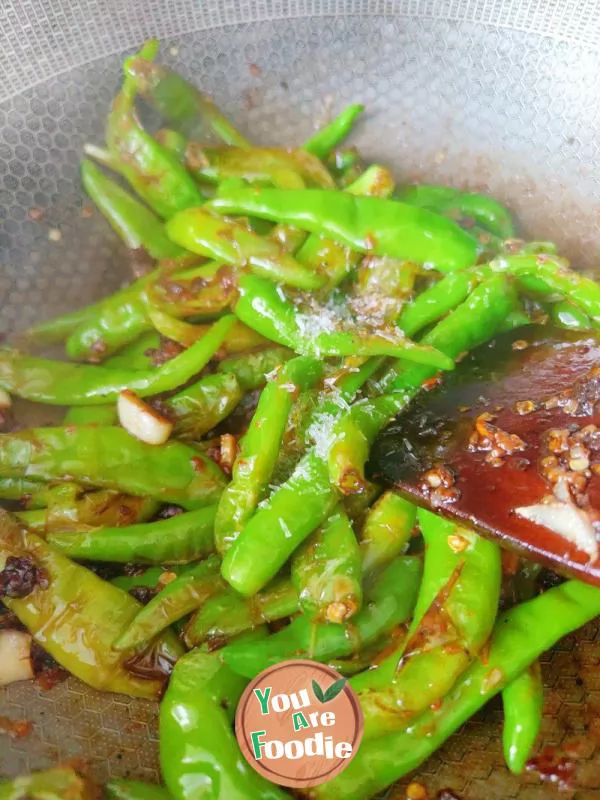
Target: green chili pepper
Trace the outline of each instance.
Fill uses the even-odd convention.
[[[177,663],[160,708],[160,757],[161,769],[166,785],[175,800],[195,800],[199,797],[208,800],[285,800],[287,794],[257,774],[242,756],[231,727],[237,704],[247,682],[222,664],[218,654],[207,654],[195,649]]]
[[[334,239],[329,239],[312,232],[297,253],[297,257],[300,262],[327,276],[327,281],[323,291],[326,295],[342,282],[357,266],[360,262],[362,255]],[[376,164],[370,167],[355,181],[345,189],[349,194],[388,197],[392,192],[395,185],[393,177],[387,169]]]
[[[178,343],[185,347],[189,347],[202,338],[210,329],[211,325],[204,325],[192,324],[170,315],[158,309],[149,306],[148,315],[154,327],[162,336]],[[222,352],[228,355],[246,351],[253,348],[266,346],[270,343],[255,332],[240,322],[236,322],[227,334],[221,346]]]
[[[90,531],[49,533],[47,540],[71,558],[123,563],[184,564],[200,559],[214,551],[213,529],[216,506],[209,507],[177,515],[165,520],[131,525],[125,528],[115,527],[104,527]]]
[[[205,366],[219,348],[225,336],[235,321],[233,316],[227,316],[216,322],[205,336],[189,348],[157,369],[137,371],[100,366],[62,362],[22,355],[15,351],[5,350],[0,351],[0,388],[27,399],[58,405],[98,405],[110,400],[116,400],[123,389],[131,389],[143,397],[174,389],[186,382]]]
[[[338,506],[323,526],[308,539],[295,554],[292,563],[292,579],[297,589],[301,607],[305,613],[314,620],[342,623],[355,616],[362,604],[361,565],[360,548],[349,519],[341,506]]]
[[[36,772],[9,780],[0,782],[0,800],[90,800],[98,796],[96,788],[86,779],[79,775],[72,767],[60,766],[40,772]]]
[[[66,344],[67,355],[73,359],[99,361],[134,341],[151,327],[143,300],[144,292],[156,275],[158,270],[138,279],[128,286],[87,309],[84,317],[69,334]]]
[[[267,379],[267,375],[283,365],[290,359],[294,357],[293,351],[283,347],[273,347],[256,352],[229,357],[222,360],[217,367],[219,373],[229,373],[235,376],[243,392],[253,391],[264,386]]]
[[[89,160],[82,160],[81,165],[81,176],[84,189],[128,248],[133,249],[144,248],[153,259],[183,259],[186,255],[185,251],[167,238],[162,221],[151,211],[105,174]]]
[[[580,310],[587,314],[595,328],[600,328],[600,283],[570,269],[566,260],[550,254],[541,253],[536,255],[520,255],[497,258],[489,264],[493,271],[502,272],[506,271],[516,276],[521,284],[526,288],[531,285],[528,281],[533,280],[541,283],[575,305]]]
[[[396,367],[392,367],[375,385],[378,391],[391,392],[373,400],[365,400],[357,404],[336,422],[331,433],[332,441],[327,458],[332,482],[344,493],[349,494],[363,491],[365,485],[364,468],[372,442],[379,431],[391,418],[403,410],[425,381],[435,375],[435,370],[419,365],[406,365],[400,368],[401,360]],[[437,348],[451,358],[455,358],[483,343],[496,333],[514,308],[517,302],[513,287],[506,281],[497,281],[494,275],[474,290],[467,300],[433,328],[421,341]]]
[[[357,531],[361,531],[361,543],[365,538],[364,529],[365,516],[382,492],[382,487],[376,483],[369,482],[361,494],[347,496],[343,498],[343,504],[346,512],[355,526]],[[360,546],[363,552],[363,563],[368,552],[369,546],[366,542]],[[376,540],[379,541],[379,536]]]
[[[398,331],[371,332],[331,331],[328,323],[323,325],[321,313],[315,312],[302,314],[292,302],[283,297],[280,290],[270,282],[253,275],[242,275],[238,281],[240,296],[235,308],[236,315],[246,324],[267,338],[306,355],[325,356],[354,356],[389,355],[421,363],[431,364],[439,369],[454,369],[453,360],[431,348],[417,345]]]
[[[104,785],[104,791],[106,796],[106,800],[171,800],[171,796],[166,789],[156,785],[152,785],[136,781],[117,779],[113,779]]]
[[[320,129],[302,145],[303,149],[323,160],[327,158],[330,154],[351,132],[358,117],[364,110],[364,106],[359,104],[352,104],[344,109],[334,120]]]
[[[209,598],[193,616],[184,633],[184,641],[189,648],[206,642],[210,645],[223,642],[241,633],[253,629],[262,624],[276,621],[292,615],[298,610],[299,604],[298,593],[287,578],[270,584],[264,591],[249,598],[243,598],[228,587],[223,587],[222,591]]]
[[[338,501],[338,492],[331,486],[325,459],[328,445],[327,436],[323,429],[331,426],[332,422],[377,367],[377,359],[372,359],[353,372],[348,373],[339,381],[335,392],[328,394],[318,406],[310,424],[318,440],[316,446],[305,455],[296,466],[292,474],[271,496],[249,521],[224,558],[222,572],[226,580],[243,595],[252,595],[273,578],[299,544],[326,519]]]
[[[178,157],[179,161],[184,162],[187,143],[186,137],[181,133],[173,129],[167,128],[161,128],[156,132],[155,137],[160,144]]]
[[[271,478],[278,457],[285,428],[295,395],[313,385],[323,377],[322,363],[313,358],[301,356],[288,361],[281,369],[276,378],[268,383],[262,393],[255,413],[241,444],[241,448],[233,466],[231,481],[222,494],[219,503],[215,525],[215,539],[217,550],[222,553],[229,549],[256,508]]]
[[[187,568],[175,565],[168,568],[153,566],[146,568],[142,573],[127,574],[119,575],[111,579],[111,583],[121,589],[128,592],[138,587],[145,587],[153,589],[158,589],[162,578],[170,573],[177,575]]]
[[[111,645],[137,615],[140,605],[127,593],[100,579],[92,572],[74,563],[34,534],[20,528],[19,524],[4,511],[0,511],[0,563],[2,567],[9,556],[30,556],[38,567],[46,571],[48,587],[36,586],[32,592],[22,599],[2,598],[5,605],[16,614],[32,635],[57,662],[87,684],[97,689],[144,697],[155,697],[161,689],[161,681],[138,678],[127,670],[122,657]],[[157,656],[166,663],[174,663],[181,653],[177,640],[169,635],[159,640]]]
[[[514,310],[516,299],[514,289],[505,276],[496,275],[484,281],[474,289],[464,302],[458,306],[421,339],[421,343],[427,343],[441,350],[453,358],[476,347],[491,338],[508,315]],[[413,390],[434,375],[433,371],[425,368],[399,362],[393,366],[374,384],[378,392]]]
[[[425,210],[392,200],[375,197],[357,197],[350,194],[317,189],[285,191],[274,189],[242,189],[223,187],[209,205],[223,213],[247,214],[289,224],[336,239],[358,251],[414,261],[445,273],[473,265],[477,259],[477,246],[474,240],[451,221]]]
[[[362,556],[363,571],[368,574],[375,573],[399,555],[406,549],[416,523],[416,507],[410,502],[393,491],[386,491],[367,512],[361,533],[361,541],[360,545]]]
[[[125,60],[124,69],[127,76],[133,83],[137,92],[161,114],[179,129],[190,139],[205,140],[208,132],[212,131],[226,144],[242,147],[251,145],[231,124],[222,114],[211,99],[166,66],[153,63],[152,58],[154,54],[152,49],[157,43],[151,44],[150,56],[143,52]]]
[[[26,475],[42,480],[75,480],[85,485],[105,487],[137,495],[152,497],[162,502],[175,503],[191,509],[209,505],[216,501],[224,485],[224,477],[217,465],[197,451],[180,442],[173,441],[161,446],[148,445],[130,436],[124,429],[109,427],[99,428],[90,426],[77,428],[41,428],[0,435],[0,476],[18,478]]]
[[[261,509],[250,519],[237,539],[224,556],[222,568],[222,575],[234,589],[244,596],[251,596],[261,589],[278,571],[298,545],[320,524],[324,521],[336,503],[336,495],[330,488],[326,464],[313,452],[309,452],[300,462],[289,479],[273,492]]]
[[[326,161],[327,166],[334,177],[340,188],[344,189],[360,178],[365,171],[365,165],[357,147],[347,146],[342,148],[334,150],[329,156]]]
[[[588,315],[567,300],[548,305],[548,312],[553,324],[567,329],[576,330],[592,330],[594,326]]]
[[[22,477],[0,477],[0,498],[6,500],[27,501],[27,508],[43,508],[46,504],[46,497],[47,487],[42,483]]]
[[[269,666],[290,658],[308,658],[326,663],[331,659],[348,656],[404,622],[409,616],[414,605],[421,573],[421,563],[419,558],[401,558],[392,563],[380,576],[368,595],[364,607],[351,622],[345,625],[312,622],[308,615],[300,615],[285,628],[261,642],[254,643],[250,646],[242,642],[231,643],[222,650],[223,659],[233,670],[250,679]]]
[[[516,236],[513,221],[509,211],[491,196],[471,192],[465,192],[448,186],[426,185],[413,185],[404,187],[395,195],[403,202],[455,218],[460,217],[468,217],[502,239],[511,239]]]
[[[485,660],[477,659],[439,705],[419,716],[407,729],[376,739],[363,741],[357,755],[344,771],[332,780],[311,791],[317,800],[365,800],[420,766],[434,752],[468,719],[495,695],[521,674],[544,652],[550,649],[560,639],[600,614],[600,589],[575,581],[569,581],[499,615]]]
[[[93,305],[75,310],[36,324],[25,331],[22,336],[25,342],[30,343],[48,345],[63,341],[87,319],[89,315],[97,311],[101,304],[100,302]]]
[[[518,774],[522,773],[528,760],[532,756],[536,740],[541,729],[543,714],[543,684],[540,664],[536,659],[531,666],[509,683],[502,691],[502,699],[504,711],[503,742],[505,761],[511,772]]]
[[[60,530],[84,529],[90,526],[111,526],[119,528],[148,520],[158,509],[159,503],[151,498],[135,497],[112,491],[104,490],[85,492],[80,486],[66,483],[59,484],[48,491],[47,507],[39,509],[15,513],[29,528],[47,533]]]
[[[134,101],[136,90],[135,84],[130,76],[126,75],[121,89],[114,99],[108,118],[106,136],[109,151],[118,164],[119,171],[146,203],[161,217],[168,218],[182,209],[203,204],[204,199],[192,177],[174,154],[159,144],[141,125],[135,112]],[[155,42],[148,42],[144,47],[143,53],[145,57],[152,59],[156,53],[157,47]]]
[[[496,544],[427,512],[419,511],[419,519],[426,544],[425,567],[422,585],[407,642],[385,659],[377,668],[354,678],[354,688],[358,693],[365,721],[366,738],[405,727],[409,719],[443,698],[488,639],[497,614],[501,579],[500,549]],[[453,539],[462,544],[460,552],[453,551]]]
[[[87,359],[93,361],[101,360],[137,339],[153,327],[147,312],[148,304],[162,308],[173,316],[189,316],[204,315],[211,317],[220,315],[231,302],[234,290],[228,269],[212,262],[192,269],[174,273],[157,270],[139,279],[125,289],[111,296],[92,308],[87,318],[72,334],[67,341],[66,348],[69,357],[76,360]]]
[[[141,609],[126,629],[113,644],[113,648],[118,651],[135,650],[145,645],[170,625],[201,606],[207,599],[221,589],[222,583],[219,573],[220,562],[217,556],[211,556],[204,561],[186,570],[173,581],[169,583]]]
[[[214,258],[240,268],[248,266],[259,275],[299,288],[309,290],[317,288],[324,282],[321,277],[296,261],[293,256],[281,250],[280,246],[270,239],[259,236],[240,223],[226,220],[200,208],[192,208],[175,216],[167,223],[166,230],[169,237],[173,241],[196,253]]]
[[[437,321],[447,313],[453,310],[465,300],[481,281],[481,273],[479,268],[450,273],[428,287],[411,302],[404,307],[398,321],[398,325],[408,336],[412,336],[430,324]]]
[[[122,367],[131,370],[143,370],[149,368],[152,363],[150,356],[153,350],[158,349],[161,343],[159,333],[149,331],[105,361],[103,366],[114,367]],[[117,409],[115,403],[104,406],[81,407],[73,406],[67,413],[63,421],[63,425],[114,425],[117,421]]]
[[[388,323],[395,322],[402,308],[409,304],[418,270],[417,266],[411,262],[388,258],[376,257],[364,257],[360,263],[353,286],[354,296],[351,302],[357,311],[364,314],[376,314],[376,318]]]
[[[166,400],[161,401],[161,407],[174,423],[174,435],[183,439],[198,440],[230,415],[242,398],[243,392],[235,375],[229,371],[207,376]]]
[[[207,147],[191,141],[186,150],[186,165],[191,174],[198,179],[217,184],[232,178],[240,178],[247,182],[270,183],[281,188],[302,188],[306,185],[332,189],[336,185],[326,167],[312,154],[303,150],[266,147],[241,148],[237,147]]]
[[[90,425],[109,426],[117,424],[117,411],[116,404],[110,404],[112,405],[86,406],[81,407],[75,406],[70,409],[65,416],[63,423],[66,426]]]

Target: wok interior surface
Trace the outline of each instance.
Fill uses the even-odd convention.
[[[83,142],[101,143],[108,105],[118,83],[122,57],[149,35],[162,38],[162,59],[215,96],[223,110],[257,143],[296,144],[347,102],[364,102],[369,113],[353,140],[368,158],[392,166],[398,180],[446,183],[477,190],[488,190],[513,209],[526,235],[549,239],[582,270],[594,268],[599,250],[600,184],[598,180],[600,117],[597,76],[600,72],[600,8],[591,0],[576,5],[532,0],[505,2],[489,0],[367,1],[268,0],[234,3],[175,0],[171,3],[99,0],[55,0],[42,4],[5,0],[0,9],[0,301],[0,330],[12,331],[106,295],[129,277],[123,250],[99,214],[87,215],[77,172]],[[0,715],[33,721],[33,732],[18,740],[0,732],[0,776],[7,777],[76,756],[88,760],[94,777],[124,776],[157,781],[156,705],[115,695],[101,695],[72,679],[45,693],[26,683],[0,690]],[[546,687],[546,713],[538,752],[551,745],[578,763],[576,787],[559,796],[587,800],[600,797],[600,626],[597,620],[547,654],[542,661]],[[504,765],[501,748],[499,705],[493,705],[476,717],[419,771],[417,779],[433,793],[448,786],[464,800],[547,797],[554,792],[534,774],[511,776]],[[42,219],[32,219],[31,208],[42,210]]]

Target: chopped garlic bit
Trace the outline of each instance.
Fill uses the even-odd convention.
[[[6,629],[8,630],[0,630],[0,686],[5,686],[15,682],[29,680],[34,677],[31,659],[31,649],[32,637],[27,633],[20,631]]]
[[[599,555],[599,545],[598,540],[591,517],[586,511],[577,507],[572,501],[566,502],[561,500],[553,499],[548,502],[543,502],[529,506],[516,508],[515,513],[521,517],[551,530],[563,537],[582,551],[588,554],[591,562],[597,560]]]

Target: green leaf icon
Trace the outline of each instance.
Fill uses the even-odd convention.
[[[328,702],[338,696],[343,689],[346,683],[346,678],[340,678],[333,683],[324,693],[324,702]]]
[[[320,686],[317,681],[313,679],[312,682],[312,686],[313,692],[318,701],[322,703],[326,702],[324,694]]]

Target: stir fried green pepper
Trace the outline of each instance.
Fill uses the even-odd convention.
[[[90,426],[75,428],[37,428],[18,433],[0,435],[0,475],[9,478],[29,476],[48,481],[77,480],[80,484],[104,487],[181,505],[186,508],[198,508],[215,502],[224,487],[224,477],[218,466],[199,452],[180,442],[173,441],[161,446],[148,445],[133,438],[124,429],[110,427],[102,428]]]
[[[350,521],[342,507],[338,506],[332,515],[319,530],[309,538],[294,556],[292,564],[292,574],[303,611],[315,620],[319,619],[337,623],[344,622],[354,616],[362,605],[361,560],[360,548]]]
[[[72,558],[122,563],[185,564],[209,555],[214,549],[213,529],[216,506],[208,507],[180,514],[167,519],[143,524],[131,524],[125,528],[103,527],[87,531],[49,533],[46,540]]]
[[[505,687],[502,692],[502,699],[504,712],[503,741],[505,760],[511,772],[518,774],[524,770],[527,762],[532,755],[535,743],[541,729],[543,712],[543,686],[540,663],[536,660],[524,672]]]
[[[241,754],[231,727],[236,706],[247,682],[222,664],[218,654],[210,655],[195,649],[177,663],[160,709],[160,758],[162,774],[168,789],[175,800],[195,800],[199,795],[211,800],[283,800],[287,795],[255,772]]]
[[[112,645],[117,651],[135,650],[145,645],[169,626],[200,606],[221,588],[222,584],[219,573],[220,562],[216,556],[212,556],[197,565],[186,570],[173,581],[169,583],[140,610],[123,633]]]
[[[429,268],[447,272],[473,265],[477,259],[477,245],[471,237],[451,221],[426,210],[391,200],[374,197],[359,197],[349,194],[314,189],[286,191],[274,189],[235,188],[223,187],[210,205],[222,213],[247,214],[290,224],[336,239],[358,251],[414,261]]]
[[[94,405],[117,399],[120,392],[126,389],[133,390],[141,396],[145,396],[171,390],[186,382],[203,368],[219,348],[227,332],[235,322],[233,316],[227,316],[215,323],[212,328],[202,339],[158,369],[136,372],[126,369],[87,365],[77,365],[24,355],[8,350],[0,351],[0,388],[25,398],[56,405]]]
[[[331,659],[349,656],[356,650],[376,640],[382,635],[406,621],[413,609],[421,573],[421,559],[407,557],[394,561],[384,572],[370,590],[364,608],[347,624],[314,623],[308,615],[300,615],[287,627],[263,641],[250,644],[243,642],[233,642],[222,651],[224,660],[233,670],[250,679],[269,666],[290,658],[309,658],[326,663]]]
[[[354,688],[358,693],[365,720],[365,734],[367,738],[405,727],[408,719],[441,700],[486,642],[494,623],[498,608],[501,573],[500,551],[497,544],[483,539],[473,532],[457,526],[429,512],[419,511],[419,520],[426,544],[425,565],[422,583],[407,641],[372,671],[366,672],[354,678]],[[476,605],[478,613],[472,614]]]
[[[271,478],[277,459],[286,424],[295,395],[313,385],[323,376],[322,365],[315,359],[308,357],[299,357],[287,362],[273,381],[269,382],[263,391],[256,411],[241,444],[240,451],[233,465],[231,482],[225,489],[220,499],[215,524],[215,542],[220,553],[224,553],[231,545],[256,508]]]
[[[126,661],[112,646],[114,641],[131,623],[139,611],[140,604],[121,589],[103,581],[92,572],[74,563],[34,534],[22,529],[19,524],[4,511],[0,511],[0,564],[3,568],[7,558],[29,557],[38,568],[44,571],[47,578],[23,598],[3,597],[3,601],[17,616],[30,632],[59,663],[83,681],[94,688],[143,697],[154,697],[160,693],[162,680],[140,678],[126,669]],[[181,648],[175,638],[168,634],[157,642],[156,658],[167,664],[173,664],[181,654]]]
[[[137,55],[126,60],[124,68],[127,78],[132,81],[136,91],[156,108],[159,113],[191,139],[204,140],[207,132],[211,131],[226,144],[244,147],[250,144],[222,114],[211,99],[166,66],[153,63],[153,59],[159,46],[154,39]]]
[[[203,197],[192,177],[174,154],[159,144],[140,124],[134,106],[136,88],[132,78],[126,74],[122,88],[115,98],[108,118],[106,136],[109,150],[120,172],[137,192],[160,217],[168,218],[178,211],[203,203]],[[144,48],[142,56],[152,58],[157,48],[155,42],[149,42]]]
[[[185,255],[185,251],[170,241],[166,235],[161,221],[156,215],[107,176],[88,159],[81,162],[82,183],[87,193],[115,231],[130,249],[144,248],[153,259],[179,259]]]
[[[349,134],[353,128],[357,118],[364,110],[364,106],[360,104],[352,104],[345,109],[331,122],[318,131],[303,144],[303,149],[315,155],[321,159],[326,159],[330,154]]]
[[[486,658],[476,660],[439,706],[426,711],[404,730],[362,743],[360,750],[346,770],[331,781],[312,790],[313,796],[319,800],[366,800],[379,791],[418,767],[453,733],[488,701],[522,673],[539,655],[550,648],[561,638],[600,614],[600,592],[598,588],[575,581],[569,581],[500,615],[496,623]]]

